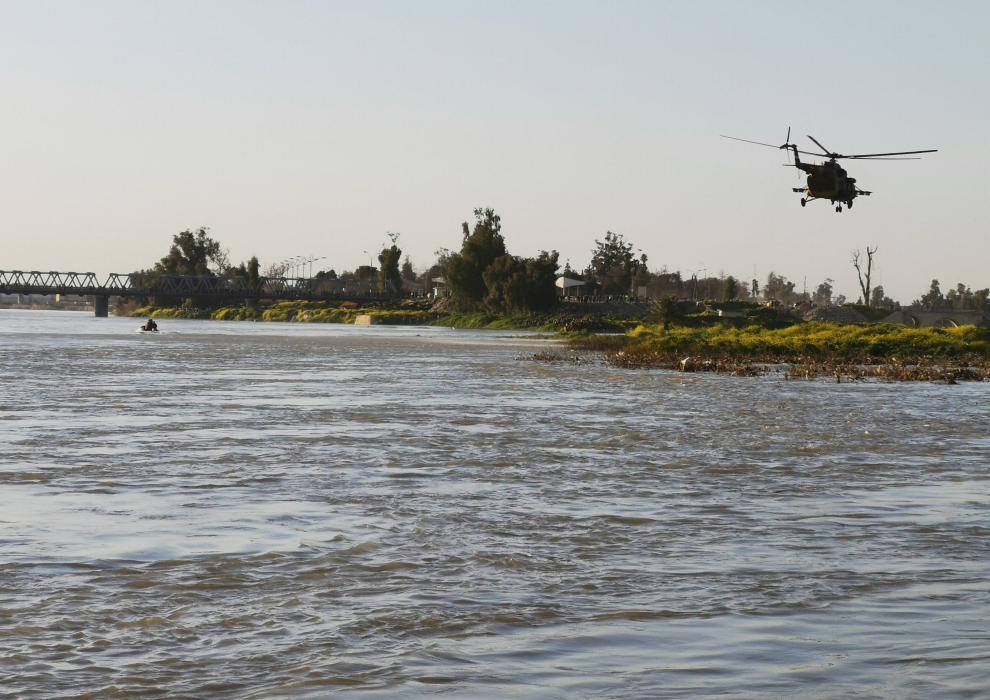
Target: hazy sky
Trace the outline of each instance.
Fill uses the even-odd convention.
[[[990,286],[986,163],[990,161],[990,2],[831,2],[823,4],[732,2],[361,2],[1,2],[0,23],[0,268],[118,272],[148,267],[166,252],[174,232],[206,225],[237,261],[257,254],[264,264],[297,255],[327,256],[320,264],[349,269],[368,262],[393,230],[417,267],[431,262],[438,247],[459,248],[461,223],[479,206],[499,211],[509,251],[523,256],[554,248],[577,267],[587,264],[594,241],[612,229],[649,254],[650,267],[764,278],[771,269],[811,288],[829,276],[848,297],[858,295],[849,255],[854,248],[876,245],[885,288],[895,298],[910,303],[936,276],[944,285]],[[780,144],[789,125],[807,148],[806,133],[841,152],[939,148],[919,161],[851,163],[849,170],[872,195],[839,215],[826,201],[801,208],[791,188],[802,184],[777,151],[720,139],[719,133]]]

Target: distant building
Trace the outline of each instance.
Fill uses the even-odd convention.
[[[580,296],[584,285],[584,281],[561,276],[557,279],[555,284],[557,288],[561,290],[562,296]]]
[[[432,278],[433,287],[431,291],[431,297],[436,298],[445,297],[449,296],[449,292],[446,286],[446,280],[442,277],[435,278]]]

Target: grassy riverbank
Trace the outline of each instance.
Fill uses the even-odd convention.
[[[279,303],[264,307],[224,307],[213,309],[142,307],[127,313],[130,317],[216,320],[225,321],[305,322],[315,323],[354,323],[359,316],[365,315],[374,316],[377,323],[393,325],[423,325],[444,315],[421,308],[343,307],[338,303],[295,301]]]
[[[432,310],[428,304],[409,302],[396,305],[372,305],[350,309],[337,302],[316,302],[294,301],[279,303],[263,307],[225,307],[213,309],[141,307],[127,311],[124,315],[143,318],[188,319],[231,321],[293,322],[314,323],[355,323],[360,316],[371,316],[375,324],[390,325],[427,325],[473,329],[516,330],[536,330],[546,332],[573,331],[583,330],[588,331],[621,333],[633,329],[639,324],[639,320],[597,314],[579,317],[563,314],[540,314],[501,316],[481,313],[469,314],[457,314]]]
[[[810,356],[823,357],[853,357],[900,358],[987,356],[990,345],[990,329],[971,326],[947,329],[936,328],[918,329],[889,324],[847,325],[817,322],[800,324],[781,329],[769,329],[753,326],[734,328],[720,326],[696,328],[673,328],[667,332],[656,326],[639,326],[625,336],[627,354],[650,352],[707,355],[728,353],[741,358],[772,357],[787,359]]]
[[[559,314],[554,315],[544,314],[501,316],[479,313],[477,314],[450,314],[430,322],[428,325],[460,328],[507,330],[531,330],[547,332],[575,332],[579,331],[592,332],[622,333],[632,329],[639,325],[639,321],[603,315],[575,316]]]
[[[624,336],[580,334],[570,338],[574,348],[600,351],[605,360],[614,365],[627,368],[661,368],[697,371],[725,372],[740,375],[764,374],[773,365],[787,377],[843,376],[856,378],[871,377],[906,380],[915,379],[987,379],[990,374],[990,329],[974,327],[916,329],[887,324],[845,325],[830,323],[803,323],[784,329],[718,327],[678,327],[665,331],[655,326],[640,326]]]

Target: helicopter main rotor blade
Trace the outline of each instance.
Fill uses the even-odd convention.
[[[937,149],[931,149],[927,150],[923,150],[903,152],[886,153],[864,154],[841,156],[841,158],[854,159],[872,158],[875,157],[892,156],[918,154],[937,152]]]
[[[724,135],[720,135],[720,137],[764,146],[774,148],[779,150],[784,148],[784,146],[776,146],[769,144]],[[806,155],[816,156],[820,156],[823,154],[809,152],[798,150],[798,153]],[[786,149],[790,152],[791,149]]]
[[[819,148],[821,148],[825,155],[829,157],[833,156],[832,152],[831,152],[826,148],[817,140],[813,136],[807,135],[807,137],[813,141]],[[821,155],[820,153],[816,155]]]
[[[798,153],[806,155],[814,156],[819,157],[826,155],[826,156],[829,154],[825,154],[809,152],[798,150]]]
[[[777,146],[760,142],[753,141],[730,136],[720,135],[723,138],[740,141],[773,148],[778,149],[781,147]]]
[[[877,160],[890,161],[913,160],[917,160],[921,159],[917,157],[897,158],[875,157],[856,158],[862,160]],[[848,158],[850,157],[842,156],[841,155],[836,158]]]

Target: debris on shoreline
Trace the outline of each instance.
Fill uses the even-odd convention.
[[[940,381],[951,385],[961,381],[990,381],[990,360],[949,362],[932,358],[920,358],[907,361],[887,358],[821,359],[806,357],[784,359],[772,356],[741,359],[725,354],[709,357],[681,357],[675,353],[641,352],[628,353],[621,351],[601,353],[603,360],[614,366],[630,369],[652,368],[692,372],[710,372],[735,376],[759,376],[775,373],[781,374],[784,379],[813,379],[834,378],[838,381],[873,379],[889,381]]]
[[[551,363],[558,362],[581,363],[588,361],[573,351],[562,351],[555,349],[539,351],[529,357],[520,356],[516,359]]]

